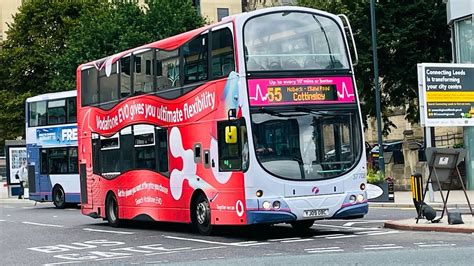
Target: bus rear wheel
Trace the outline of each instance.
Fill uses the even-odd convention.
[[[110,226],[115,227],[119,227],[120,225],[120,221],[118,213],[119,213],[119,208],[117,200],[114,194],[110,192],[106,199],[105,212],[106,210],[106,218]]]
[[[56,208],[61,209],[65,208],[66,204],[65,195],[64,189],[60,186],[58,185],[54,187],[53,192],[53,204],[54,204]]]
[[[212,234],[213,226],[211,223],[211,212],[209,203],[206,196],[201,193],[197,197],[193,205],[192,212],[192,220],[193,224],[201,235],[208,235]]]
[[[299,221],[291,222],[291,227],[292,225],[293,229],[299,232],[301,232],[308,231],[314,223],[314,220],[303,220]]]

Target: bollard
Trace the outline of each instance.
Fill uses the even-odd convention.
[[[417,213],[418,220],[419,219],[421,219],[421,210],[423,202],[422,200],[423,194],[423,180],[422,175],[418,173],[414,173],[411,177],[411,184],[412,196]]]

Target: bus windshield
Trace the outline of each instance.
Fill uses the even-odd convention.
[[[254,138],[254,145],[257,158],[264,169],[278,177],[295,180],[317,180],[331,178],[339,176],[351,169],[361,157],[362,150],[361,148],[362,138],[360,130],[360,124],[357,109],[353,108],[345,109],[321,110],[304,107],[293,107],[292,109],[283,111],[265,108],[256,109],[252,111],[252,130]]]
[[[349,69],[349,65],[341,30],[333,19],[323,16],[309,13],[297,12],[278,12],[263,15],[251,19],[245,24],[244,31],[245,57],[246,59],[247,71],[277,71],[300,70],[322,70]]]

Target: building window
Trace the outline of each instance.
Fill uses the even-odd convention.
[[[229,16],[229,9],[227,8],[217,8],[217,13],[218,21],[220,21],[225,17]]]
[[[474,63],[474,22],[472,17],[461,20],[455,22],[455,41],[456,63]]]

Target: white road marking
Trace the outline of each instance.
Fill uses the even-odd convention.
[[[119,234],[123,234],[128,235],[135,234],[134,232],[122,231],[107,230],[97,229],[87,228],[82,229],[85,231],[96,232],[108,233]]]
[[[345,251],[339,247],[322,247],[320,248],[313,248],[303,249],[309,253],[323,253],[336,252],[340,252]]]
[[[106,260],[121,259],[126,258],[130,258],[133,256],[119,256],[121,257],[106,258],[94,259],[94,261],[102,261]]]
[[[158,255],[167,254],[177,253],[181,251],[175,250],[177,251],[172,251],[160,252],[156,253],[144,254],[146,256]]]
[[[399,231],[395,230],[392,231],[378,232],[366,234],[370,236],[380,235],[391,234],[400,233]]]
[[[271,239],[267,241],[274,242],[281,241],[290,240],[301,239],[298,237],[294,237],[290,238],[286,238],[272,239]]]
[[[342,236],[346,234],[327,234],[329,235],[325,235],[313,236],[313,238],[323,238],[337,236]]]
[[[341,236],[334,236],[326,237],[326,239],[334,239],[349,238],[357,237],[360,235],[345,235]]]
[[[306,251],[319,250],[323,250],[336,249],[340,249],[340,247],[319,247],[317,248],[311,248],[303,249]]]
[[[310,238],[306,238],[302,239],[298,239],[290,240],[281,241],[281,243],[288,243],[299,242],[314,241],[314,239]]]
[[[262,254],[265,256],[274,256],[281,255],[284,253],[270,253],[266,254]]]
[[[457,244],[451,244],[445,243],[443,244],[421,244],[417,246],[422,247],[439,247],[450,246],[454,246]]]
[[[402,246],[398,246],[395,244],[383,244],[379,245],[364,245],[364,250],[376,250],[393,249],[398,249],[403,248]]]
[[[5,222],[7,220],[0,220],[0,222]]]
[[[238,246],[245,247],[259,245],[270,244],[265,242],[247,243],[238,242],[230,243],[214,241],[211,241],[202,239],[186,238],[182,237],[170,236],[163,235],[163,237],[170,239],[181,240],[186,241],[197,242],[201,243],[214,244],[228,246]]]
[[[355,232],[355,234],[360,235],[369,234],[382,232],[380,231],[368,231],[364,232]]]
[[[373,247],[388,246],[396,246],[396,244],[388,243],[390,244],[377,244],[363,245],[363,247]]]
[[[48,224],[38,223],[23,221],[25,222],[21,222],[24,224],[35,225],[40,226],[51,227],[64,228],[64,226],[62,225]]]
[[[380,228],[369,228],[357,227],[353,227],[341,226],[335,225],[319,224],[320,223],[316,224],[316,222],[313,226],[313,227],[317,226],[318,227],[325,227],[336,228],[350,230],[380,230]]]
[[[368,220],[366,221],[360,221],[352,222],[348,222],[342,225],[348,227],[349,227],[355,224],[360,224],[377,223],[383,223],[389,220]]]
[[[191,251],[195,251],[206,250],[218,249],[227,248],[224,246],[216,246],[218,247],[213,247],[199,248],[191,249]]]
[[[43,266],[56,265],[70,264],[74,263],[78,263],[80,261],[67,261],[63,262],[49,263],[43,264]]]
[[[54,214],[53,218],[57,218],[59,216],[55,215]]]

